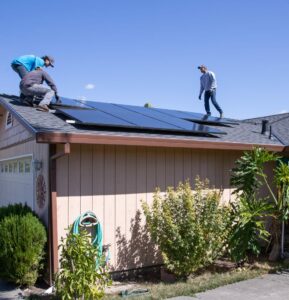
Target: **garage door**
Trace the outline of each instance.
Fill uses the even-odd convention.
[[[33,194],[33,179],[32,160],[32,156],[16,158],[13,159],[0,161],[0,205],[5,206],[9,204],[18,203],[27,203],[33,210]]]

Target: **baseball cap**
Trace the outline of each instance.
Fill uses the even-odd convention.
[[[202,64],[203,65],[201,65],[196,68],[200,69],[203,68],[207,69],[207,67],[206,66]]]
[[[53,57],[49,55],[46,55],[42,58],[47,59],[48,59],[50,63],[50,66],[53,67],[54,67],[54,63],[55,61]]]

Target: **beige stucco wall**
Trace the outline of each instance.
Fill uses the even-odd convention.
[[[159,258],[155,256],[146,232],[141,211],[141,200],[151,202],[154,190],[158,185],[163,191],[168,186],[176,186],[178,182],[188,178],[193,180],[198,174],[202,178],[209,178],[213,186],[224,189],[224,200],[229,200],[231,196],[231,189],[229,183],[230,176],[229,171],[232,167],[236,158],[240,156],[240,152],[232,151],[199,150],[189,149],[158,148],[122,146],[82,145],[71,145],[71,154],[57,160],[57,187],[58,239],[65,235],[65,228],[72,224],[79,214],[89,210],[95,212],[103,226],[104,238],[104,244],[111,243],[111,260],[112,268],[118,270],[151,265],[158,262]]]

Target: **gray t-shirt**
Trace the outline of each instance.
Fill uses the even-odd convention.
[[[23,78],[20,83],[20,89],[22,88],[26,88],[30,87],[35,84],[42,84],[44,81],[57,95],[57,88],[54,82],[47,72],[41,69],[37,69],[26,74]]]

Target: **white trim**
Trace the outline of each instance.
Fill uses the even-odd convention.
[[[33,154],[25,154],[27,155],[23,155],[11,157],[3,159],[0,159],[0,162],[12,160],[18,159],[31,157],[33,162]]]

